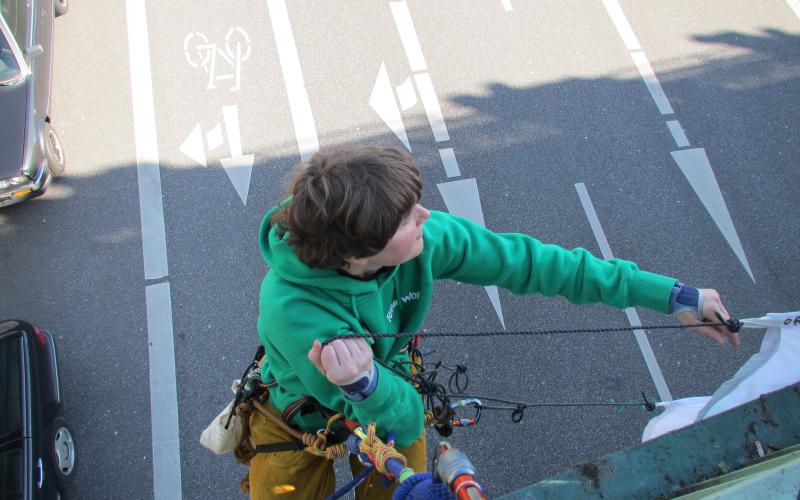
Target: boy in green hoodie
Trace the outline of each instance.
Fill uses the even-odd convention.
[[[261,286],[258,331],[266,356],[261,379],[271,384],[268,410],[302,431],[313,432],[326,426],[321,414],[291,411],[304,396],[311,396],[321,405],[362,424],[376,422],[379,438],[394,432],[397,447],[415,470],[425,470],[424,408],[420,396],[412,385],[374,360],[408,371],[407,340],[387,338],[335,340],[323,348],[320,342],[344,334],[374,332],[414,332],[420,330],[431,303],[433,284],[436,279],[450,279],[481,286],[498,285],[518,294],[562,295],[574,303],[602,302],[619,308],[640,306],[675,315],[683,323],[730,317],[715,290],[688,287],[671,278],[639,270],[634,263],[617,259],[604,261],[579,248],[570,251],[521,234],[496,234],[463,218],[425,209],[420,203],[422,181],[410,155],[401,149],[377,147],[361,147],[317,154],[298,168],[289,197],[266,215],[260,230],[260,248],[270,269]],[[332,463],[300,450],[258,454],[250,463],[250,486],[252,498],[286,497],[286,484],[301,498],[320,498],[332,493],[335,484]],[[274,444],[293,440],[289,435],[258,412],[253,412],[250,423],[255,444]],[[722,344],[739,344],[738,336],[724,328],[702,327],[696,331]],[[390,498],[392,491],[369,479],[357,491],[358,498]]]

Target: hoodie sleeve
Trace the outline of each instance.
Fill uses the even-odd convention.
[[[293,300],[288,308],[282,299],[272,300],[270,306],[262,310],[259,320],[259,337],[265,347],[271,371],[281,390],[291,394],[312,396],[324,406],[336,411],[344,413],[347,418],[365,424],[375,421],[380,435],[385,436],[390,430],[396,434],[396,441],[400,447],[408,446],[422,434],[424,423],[424,411],[421,398],[412,385],[377,363],[378,383],[374,392],[362,401],[356,402],[345,399],[336,385],[332,384],[308,359],[307,354],[315,338],[321,341],[343,334],[353,333],[346,322],[338,318],[328,310],[311,301]]]
[[[448,214],[438,213],[436,219],[431,217],[429,230],[434,231],[431,265],[435,278],[445,278],[483,286],[498,285],[516,294],[540,293],[549,296],[561,295],[576,304],[598,302],[617,307],[641,306],[667,313],[670,294],[676,279],[640,270],[635,263],[618,259],[607,261],[595,257],[585,249],[578,248],[567,250],[559,246],[544,244],[530,236],[514,233],[494,233],[465,219]]]

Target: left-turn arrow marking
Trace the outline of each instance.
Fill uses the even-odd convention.
[[[197,124],[187,138],[184,140],[179,149],[183,153],[191,159],[205,167],[207,166],[201,126]]]

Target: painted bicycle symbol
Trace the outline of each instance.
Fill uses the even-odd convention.
[[[202,68],[208,77],[206,90],[216,89],[218,81],[233,80],[230,92],[235,92],[241,89],[241,64],[248,59],[251,54],[251,44],[248,34],[240,27],[232,27],[227,32],[221,46],[216,43],[210,43],[207,37],[202,32],[191,32],[184,38],[184,52],[187,63],[194,68]]]

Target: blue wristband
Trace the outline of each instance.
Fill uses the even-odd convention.
[[[678,281],[673,287],[670,297],[668,311],[672,314],[677,314],[684,311],[691,311],[697,318],[701,318],[702,297],[698,289],[684,284]]]
[[[362,377],[354,382],[349,384],[339,386],[340,390],[346,399],[357,402],[362,401],[374,392],[377,386],[378,378],[378,371],[373,362],[373,368],[370,374]]]

